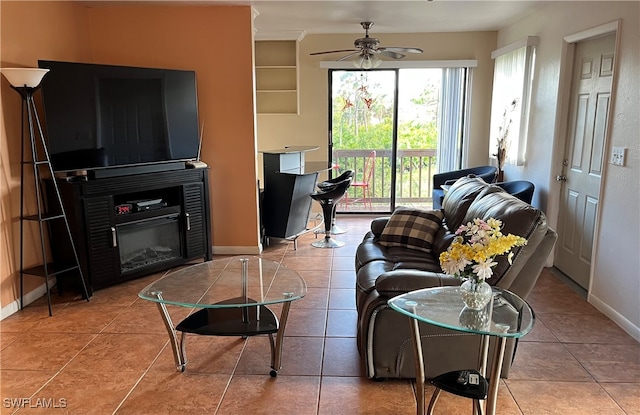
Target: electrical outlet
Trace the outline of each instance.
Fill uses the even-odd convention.
[[[611,156],[611,160],[610,162],[612,165],[623,166],[625,165],[625,150],[627,150],[623,147],[613,147],[612,150]]]

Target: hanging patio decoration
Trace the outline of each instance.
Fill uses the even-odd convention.
[[[359,80],[355,82],[353,92],[343,94],[344,104],[342,108],[343,113],[353,107],[356,110],[363,108],[358,102],[364,103],[367,110],[371,110],[373,104],[375,100],[370,94],[368,90],[368,80],[366,75],[362,73]]]
[[[378,118],[375,113],[377,106],[378,96],[372,96],[371,89],[375,92],[377,91],[376,84],[372,88],[370,83],[369,74],[360,72],[349,72],[344,74],[342,81],[343,82],[338,103],[338,107],[341,114],[339,122],[341,133],[337,135],[342,137],[342,133],[346,127],[351,135],[358,137],[362,131],[368,131],[371,125],[376,122]]]

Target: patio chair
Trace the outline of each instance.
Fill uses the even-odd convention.
[[[376,156],[377,154],[375,150],[372,150],[366,160],[363,171],[362,180],[360,181],[353,181],[350,187],[355,188],[362,188],[362,197],[361,199],[366,209],[372,210],[370,189],[370,185],[374,169],[375,169]],[[348,208],[348,194],[345,197],[345,203]],[[357,191],[354,191],[354,196],[356,195]]]
[[[509,181],[505,182],[499,182],[494,184],[504,189],[508,193],[529,204],[531,204],[532,198],[534,193],[535,187],[533,183],[528,181]]]

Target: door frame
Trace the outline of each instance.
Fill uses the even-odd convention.
[[[611,100],[608,110],[608,119],[613,120],[616,99],[618,66],[619,64],[620,34],[621,18],[614,21],[563,37],[561,64],[561,74],[559,88],[559,121],[554,148],[552,165],[555,169],[550,178],[550,189],[557,198],[557,206],[555,214],[555,223],[558,225],[561,213],[560,206],[562,182],[556,180],[555,176],[561,174],[564,170],[563,162],[565,158],[567,135],[570,129],[571,94],[574,74],[574,60],[576,44],[609,34],[615,34],[614,56],[611,93]],[[598,192],[599,202],[597,208],[591,257],[595,259],[598,246],[602,210],[601,206],[604,201],[604,189],[602,185],[609,170],[611,131],[609,122],[605,135],[603,147],[603,162],[602,175]],[[587,296],[588,301],[592,288],[594,267],[592,261],[590,269]],[[556,252],[557,246],[552,253],[552,262]]]

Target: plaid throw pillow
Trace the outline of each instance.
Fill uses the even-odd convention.
[[[397,208],[393,213],[379,237],[379,243],[384,246],[389,247],[401,247],[413,249],[431,253],[431,248],[434,237],[441,225],[442,220],[444,216],[441,210],[424,210],[409,208]]]

